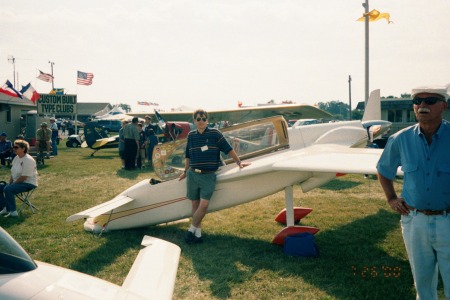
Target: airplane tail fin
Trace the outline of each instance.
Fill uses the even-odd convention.
[[[362,121],[377,120],[381,120],[381,106],[380,89],[378,89],[371,92],[367,103],[365,109]]]
[[[131,293],[150,299],[172,299],[181,250],[179,246],[161,239],[144,235],[141,245],[146,247],[140,251],[129,272],[122,286],[124,288]]]
[[[155,112],[154,110],[155,114],[155,115],[157,119],[159,127],[163,130],[164,130],[166,126],[166,122],[163,118],[156,109]]]
[[[98,132],[95,126],[95,123],[93,122],[89,122],[85,124],[84,131],[85,140],[88,146],[88,147],[92,147],[93,144],[99,139],[101,139],[105,137],[108,137],[106,133],[102,132],[104,136]]]

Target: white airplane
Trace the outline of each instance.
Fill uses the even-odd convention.
[[[309,105],[287,104],[275,105],[255,107],[250,107],[227,110],[208,111],[208,121],[211,123],[216,123],[222,121],[227,121],[232,124],[245,122],[258,119],[280,115],[285,117],[286,120],[292,119],[309,118],[331,118],[332,116],[328,113],[315,107]],[[189,122],[193,122],[192,117],[193,110],[188,112],[158,112],[166,122],[171,121],[178,122],[182,121]],[[134,116],[143,118],[146,114],[158,119],[160,119],[153,111],[149,112],[131,112],[127,115]]]
[[[119,286],[92,276],[39,261],[34,261],[27,253],[4,229],[0,227],[0,299],[44,299],[48,300],[55,299],[172,299],[181,249],[178,246],[163,240],[148,236],[144,236],[142,243],[143,248],[138,255],[122,286]]]
[[[233,163],[231,158],[223,156],[223,165],[217,172],[217,185],[209,206],[209,212],[220,210],[259,199],[285,189],[286,196],[286,210],[277,219],[286,220],[287,227],[277,234],[273,242],[277,244],[283,244],[285,235],[304,231],[315,233],[319,229],[305,226],[295,226],[294,223],[305,214],[305,209],[293,207],[293,184],[299,184],[304,192],[320,186],[334,179],[338,173],[376,174],[376,164],[381,154],[380,149],[365,149],[368,139],[368,132],[359,121],[338,122],[289,128],[283,117],[278,116],[245,123],[225,128],[221,130],[242,160],[251,162],[251,166],[241,169]],[[153,164],[155,172],[163,182],[156,184],[157,180],[144,180],[124,191],[112,200],[68,217],[67,222],[85,218],[84,228],[88,231],[99,232],[159,224],[191,217],[191,203],[186,197],[186,182],[176,180],[184,168],[184,152],[186,140],[177,141],[156,146],[153,155]],[[379,121],[380,132],[384,132],[391,124],[385,121]]]

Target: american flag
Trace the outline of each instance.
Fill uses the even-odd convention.
[[[45,73],[39,70],[40,73],[39,76],[37,76],[38,79],[48,82],[52,82],[54,78],[52,75]]]
[[[80,85],[90,85],[92,84],[92,80],[94,76],[93,73],[87,73],[79,71],[77,71],[77,84]]]

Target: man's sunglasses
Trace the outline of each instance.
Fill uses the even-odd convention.
[[[199,122],[202,120],[204,122],[206,122],[207,118],[205,117],[201,118],[196,118],[196,121]]]
[[[19,149],[21,147],[17,146],[13,146],[13,149]]]
[[[437,97],[428,97],[424,98],[415,98],[412,100],[414,105],[419,105],[423,102],[428,105],[433,105],[439,101],[445,101],[441,98]]]

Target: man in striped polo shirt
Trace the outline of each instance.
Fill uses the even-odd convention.
[[[193,113],[193,121],[197,128],[188,134],[187,143],[185,154],[185,171],[179,176],[179,181],[187,177],[187,197],[192,201],[192,223],[185,236],[185,240],[188,244],[199,243],[203,242],[201,231],[201,223],[206,214],[209,203],[215,189],[216,177],[215,173],[221,164],[220,151],[230,155],[240,168],[250,165],[250,163],[243,163],[219,130],[208,127],[208,115],[206,111],[199,109]]]

